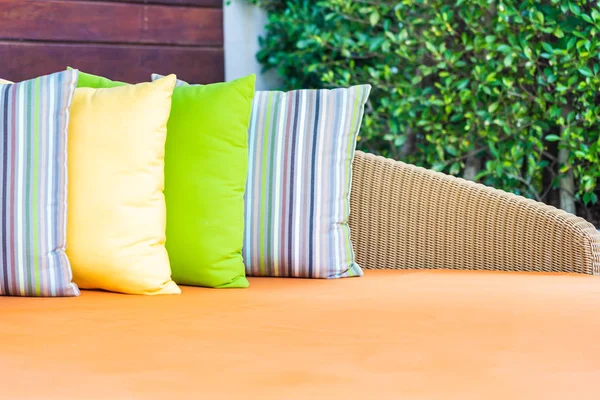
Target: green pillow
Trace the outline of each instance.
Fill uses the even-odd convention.
[[[248,133],[255,80],[255,74],[229,82],[198,86],[177,87],[173,93],[171,115],[168,123],[165,159],[165,194],[167,209],[166,247],[169,254],[173,279],[177,284],[222,288],[248,286],[242,255],[244,224],[244,195],[248,166]],[[80,72],[78,87],[107,88],[126,84]]]

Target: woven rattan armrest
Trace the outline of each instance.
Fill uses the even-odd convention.
[[[353,166],[350,224],[352,239],[358,263],[365,268],[382,268],[405,269],[420,268],[475,269],[517,271],[571,272],[600,275],[600,233],[589,223],[583,219],[550,206],[486,186],[411,165],[363,153],[357,152]]]

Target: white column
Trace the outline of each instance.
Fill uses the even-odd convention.
[[[258,37],[264,34],[264,27],[268,18],[265,11],[244,0],[232,0],[228,6],[224,0],[224,41],[225,63],[225,80],[229,81],[253,73],[257,75],[256,90],[278,89],[280,86],[274,70],[265,74],[261,74],[261,66],[256,59],[256,54],[259,50]]]

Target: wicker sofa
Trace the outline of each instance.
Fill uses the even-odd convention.
[[[60,299],[0,298],[0,398],[13,399],[343,399],[596,399],[600,377],[600,279],[593,275],[600,275],[600,235],[590,223],[559,210],[517,196],[413,166],[358,152],[354,164],[350,222],[357,259],[366,270],[363,278],[320,280],[250,278],[249,290],[220,290],[184,287],[182,296],[132,296],[84,290],[81,297]]]

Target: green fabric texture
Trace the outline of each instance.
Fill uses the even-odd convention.
[[[173,94],[171,114],[168,122],[165,161],[165,195],[167,210],[166,246],[171,264],[172,278],[177,284],[219,288],[248,287],[242,255],[244,224],[244,196],[248,167],[248,129],[255,83],[255,74],[229,82],[197,86],[176,87]],[[126,84],[89,74],[80,73],[78,87],[107,88]]]

